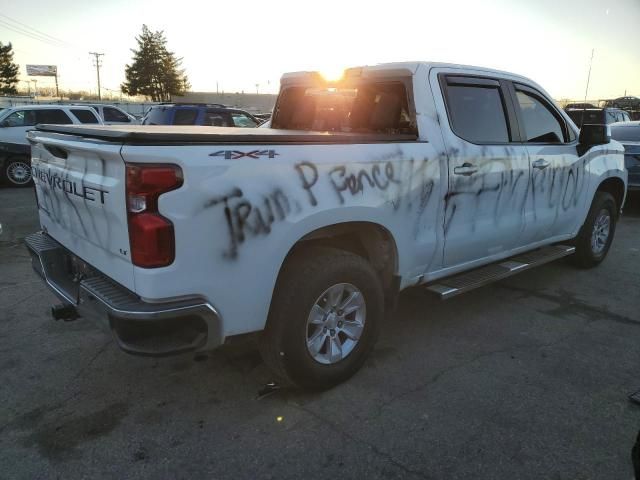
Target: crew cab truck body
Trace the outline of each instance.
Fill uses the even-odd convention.
[[[285,74],[270,128],[253,130],[209,127],[41,127],[29,135],[42,231],[27,238],[35,268],[63,300],[53,315],[67,319],[96,314],[112,329],[120,346],[131,353],[159,355],[212,349],[236,335],[259,331],[262,354],[279,379],[304,387],[329,387],[349,377],[362,365],[383,325],[383,315],[401,289],[423,284],[443,297],[462,290],[446,279],[469,270],[478,278],[479,267],[517,271],[536,262],[531,259],[550,248],[552,258],[571,253],[579,266],[592,267],[605,258],[627,188],[622,146],[609,140],[607,126],[586,125],[580,133],[540,86],[521,76],[480,68],[436,63],[400,63],[350,69],[338,83],[327,83],[315,72]]]

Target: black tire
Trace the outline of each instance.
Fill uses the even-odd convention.
[[[14,187],[26,187],[32,185],[32,177],[30,163],[27,158],[19,156],[14,156],[5,160],[2,170],[3,175],[3,179],[6,185]]]
[[[306,389],[320,390],[332,387],[348,379],[359,370],[375,345],[384,316],[384,295],[380,281],[371,265],[360,256],[338,249],[323,247],[311,247],[294,252],[284,265],[277,282],[266,327],[260,339],[260,351],[265,362],[281,384]],[[307,347],[307,338],[311,325],[306,324],[312,308],[328,288],[343,283],[356,287],[363,295],[366,313],[363,330],[357,343],[345,357],[333,364],[323,364],[315,359]]]
[[[618,216],[618,208],[615,200],[613,196],[606,192],[598,191],[595,195],[585,222],[581,228],[578,235],[573,242],[576,248],[576,252],[571,258],[572,263],[581,268],[591,268],[596,266],[603,261],[608,252],[614,237],[616,224]],[[601,243],[601,249],[595,247],[592,241],[597,221],[608,211],[609,225],[609,231],[605,242]]]

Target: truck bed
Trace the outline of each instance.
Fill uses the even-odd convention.
[[[191,144],[226,144],[230,145],[249,144],[347,144],[407,142],[418,140],[416,136],[411,134],[390,134],[304,131],[263,128],[243,128],[192,126],[178,126],[124,125],[120,126],[90,125],[57,125],[39,124],[37,130],[58,134],[62,134],[124,144],[146,145]]]

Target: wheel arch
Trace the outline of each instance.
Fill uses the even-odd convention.
[[[606,192],[612,195],[615,199],[618,213],[621,211],[625,197],[626,191],[626,187],[625,183],[621,178],[617,177],[609,177],[600,182],[600,183],[595,191]]]
[[[394,237],[390,230],[378,223],[367,221],[347,221],[321,227],[307,233],[297,240],[290,248],[280,266],[277,278],[281,275],[284,266],[293,253],[301,249],[313,246],[325,246],[344,250],[358,255],[369,261],[379,277],[384,290],[386,299],[392,306],[399,291],[400,279],[398,275],[399,263],[398,248]]]

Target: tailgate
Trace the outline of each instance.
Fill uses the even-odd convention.
[[[28,135],[32,146],[32,168],[42,229],[66,248],[86,262],[129,289],[134,291],[133,268],[129,254],[129,243],[127,219],[125,181],[125,164],[120,154],[121,144],[38,131],[33,131]]]

